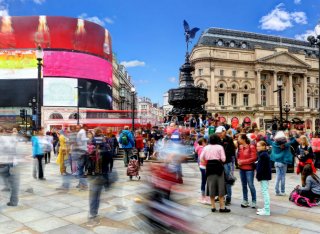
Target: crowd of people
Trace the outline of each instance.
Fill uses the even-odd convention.
[[[286,191],[285,180],[288,166],[296,165],[296,173],[301,175],[301,184],[295,188],[303,196],[318,204],[320,199],[320,180],[316,172],[320,167],[320,147],[316,143],[318,138],[316,134],[312,136],[302,131],[292,130],[279,131],[258,129],[257,124],[238,126],[231,126],[218,120],[220,115],[216,114],[213,118],[191,115],[180,121],[175,115],[170,119],[165,119],[163,127],[155,126],[150,129],[137,129],[132,132],[128,125],[118,133],[114,133],[110,128],[89,130],[79,125],[72,127],[67,130],[52,130],[46,133],[41,129],[32,137],[33,177],[39,180],[46,180],[45,166],[54,160],[59,166],[59,172],[62,177],[62,184],[57,190],[70,190],[71,181],[75,179],[79,181],[76,187],[81,191],[89,190],[90,220],[94,224],[97,220],[101,191],[109,188],[112,183],[116,181],[117,171],[114,167],[114,159],[120,148],[124,151],[123,160],[124,167],[128,167],[132,156],[136,156],[140,168],[146,161],[151,160],[162,161],[170,175],[170,180],[176,183],[183,183],[183,175],[181,163],[188,157],[192,157],[198,164],[201,177],[200,187],[201,195],[198,202],[211,205],[211,212],[217,212],[216,202],[219,202],[219,213],[225,213],[232,212],[229,207],[232,203],[232,187],[236,180],[235,168],[239,168],[239,174],[242,190],[241,208],[257,208],[257,197],[255,185],[255,179],[260,183],[264,207],[256,210],[257,215],[271,215],[269,183],[272,178],[272,163],[273,161],[276,174],[274,192],[276,196],[285,196],[291,191]],[[17,130],[13,129],[10,134],[0,128],[0,150],[1,154],[0,173],[4,179],[5,189],[12,192],[8,206],[18,206],[19,171],[15,169],[17,154],[15,145],[17,141]],[[166,189],[168,199],[170,194],[170,189]],[[248,197],[250,189],[251,201]],[[52,151],[55,157],[51,156]]]

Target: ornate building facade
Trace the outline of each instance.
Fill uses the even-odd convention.
[[[195,67],[194,77],[195,85],[208,88],[208,101],[206,105],[206,110],[213,113],[217,112],[230,123],[256,122],[260,128],[265,128],[270,121],[275,117],[279,118],[279,92],[273,92],[279,89],[278,80],[282,80],[282,103],[291,105],[287,120],[298,119],[305,121],[304,126],[299,126],[314,131],[317,127],[319,116],[319,80],[318,53],[316,48],[311,47],[309,43],[292,39],[246,32],[214,28],[208,28],[201,36],[198,42],[191,52],[190,60]],[[283,118],[287,117],[284,112]]]

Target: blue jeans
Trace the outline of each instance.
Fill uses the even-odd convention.
[[[231,201],[232,193],[232,185],[228,184],[226,184],[226,190],[227,194],[226,199],[227,201]],[[225,172],[226,175],[230,175],[232,172],[232,167],[233,163],[231,162],[229,163],[224,164],[224,168]]]
[[[247,187],[248,185],[251,193],[252,198],[252,202],[256,202],[256,191],[254,185],[254,171],[250,171],[242,170],[240,168],[240,176],[242,185],[243,199],[244,201],[248,201],[248,189]]]
[[[106,176],[98,175],[100,176],[92,176],[94,177],[90,178],[89,189],[89,204],[90,208],[89,212],[90,214],[90,218],[93,218],[97,216],[98,214],[99,207],[100,203],[100,198],[102,190],[107,183],[108,185],[108,180]]]
[[[124,157],[124,162],[125,166],[128,166],[129,161],[129,157],[133,155],[132,150],[132,148],[123,148],[125,154]]]
[[[206,169],[200,168],[201,174],[201,192],[202,196],[205,196],[205,192],[206,180],[207,180],[206,175]]]
[[[287,164],[284,164],[279,162],[275,162],[276,176],[276,182],[275,186],[276,194],[280,194],[280,190],[279,188],[281,182],[281,193],[285,193],[285,179],[287,168]]]

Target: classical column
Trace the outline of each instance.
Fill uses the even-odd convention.
[[[274,92],[275,91],[278,89],[277,84],[277,71],[274,71],[273,76],[273,91],[274,93],[273,94],[273,104],[276,108],[278,105],[278,93],[276,92]]]
[[[211,86],[209,98],[209,105],[217,104],[219,100],[215,99],[216,94],[215,96],[215,88],[216,84],[215,79],[215,75],[214,73],[215,69],[212,65],[212,67],[210,67],[210,86]]]
[[[256,86],[257,88],[255,92],[256,96],[255,94],[256,98],[256,103],[257,105],[261,105],[261,70],[257,70],[256,73],[257,71]]]
[[[302,106],[305,108],[307,108],[307,78],[306,74],[303,74],[303,93],[302,98],[303,96]]]
[[[290,73],[289,74],[289,79],[288,86],[289,102],[290,107],[293,107],[293,80],[292,75],[294,74]]]

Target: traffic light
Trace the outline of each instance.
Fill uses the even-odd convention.
[[[20,117],[23,119],[25,119],[26,115],[26,110],[25,109],[21,109],[20,112]]]
[[[74,119],[77,119],[78,118],[78,114],[76,113],[74,113]]]

